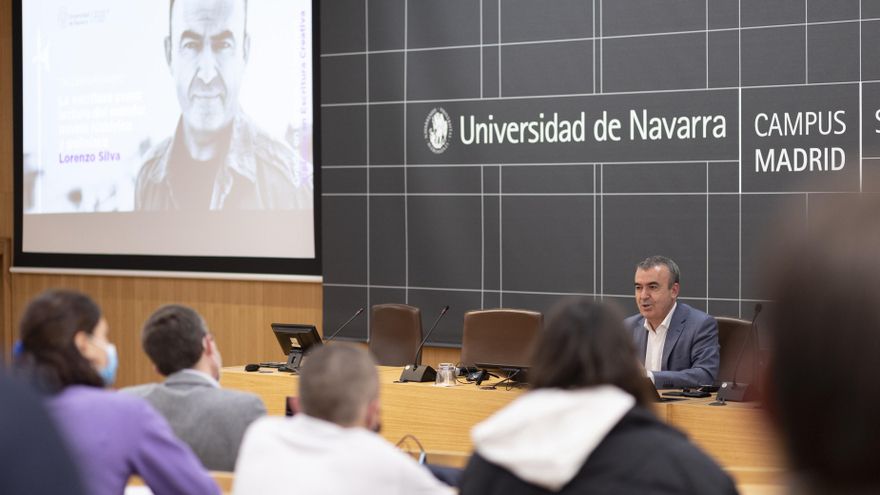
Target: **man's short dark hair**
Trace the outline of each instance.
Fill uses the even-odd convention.
[[[169,37],[171,34],[171,25],[173,13],[173,7],[176,0],[169,0]],[[248,0],[243,0],[244,4],[244,32],[247,33],[247,28],[248,6]]]
[[[161,374],[168,375],[194,366],[200,359],[204,351],[203,339],[208,332],[204,321],[197,312],[188,307],[180,305],[166,305],[155,311],[145,323],[142,332],[142,344],[144,350]]]
[[[670,258],[660,255],[655,255],[647,258],[637,264],[637,269],[642,270],[649,270],[657,266],[666,266],[671,274],[670,287],[676,283],[680,283],[680,271],[678,265]]]
[[[302,410],[307,415],[344,426],[352,425],[369,402],[377,398],[379,393],[378,376],[375,361],[368,351],[349,344],[338,343],[320,347],[308,355],[300,373],[299,391]]]
[[[777,427],[794,473],[803,476],[816,493],[879,493],[880,472],[877,468],[880,450],[880,397],[877,393],[877,353],[880,348],[880,270],[876,255],[880,252],[880,200],[863,196],[854,201],[841,198],[828,198],[820,208],[810,209],[809,230],[791,234],[777,247],[763,272],[770,275],[766,294],[769,298],[767,325],[772,346],[768,372],[766,402]]]

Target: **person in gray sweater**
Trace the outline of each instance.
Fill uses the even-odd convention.
[[[253,394],[222,389],[218,381],[222,362],[219,350],[202,317],[191,308],[179,305],[167,305],[155,311],[145,323],[142,333],[142,346],[158,372],[166,377],[166,381],[126,388],[121,391],[143,397],[168,421],[176,435],[191,447],[208,470],[233,471],[244,432],[253,421],[266,414],[266,409],[259,397]]]

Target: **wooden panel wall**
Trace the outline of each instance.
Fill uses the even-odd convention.
[[[13,233],[13,169],[14,159],[13,137],[14,128],[12,51],[12,0],[0,0],[0,239],[11,240]],[[2,305],[3,314],[0,320],[2,341],[0,341],[0,357],[8,360],[12,334],[11,322],[13,317],[8,313],[11,288],[10,273],[5,269],[11,264],[8,251],[3,261],[3,270],[0,274],[0,300],[8,303]]]
[[[12,34],[12,0],[0,0],[0,237],[11,239],[13,234],[13,165],[14,161],[13,134],[14,128],[12,56],[13,51]]]
[[[321,284],[120,277],[37,275],[13,274],[12,279],[12,302],[14,318],[18,319],[29,299],[46,289],[56,287],[75,289],[91,295],[101,307],[110,326],[110,338],[119,350],[120,364],[119,385],[123,386],[159,379],[147,357],[142,352],[139,339],[141,326],[150,313],[163,304],[178,303],[190,306],[202,314],[215,336],[225,363],[233,364],[282,359],[281,352],[269,328],[271,322],[290,322],[313,323],[320,327],[322,302]]]
[[[118,385],[123,386],[159,380],[148,359],[141,349],[139,338],[141,326],[150,313],[163,304],[178,303],[193,307],[205,318],[218,343],[225,365],[237,365],[254,362],[283,360],[280,349],[270,329],[271,322],[313,323],[321,329],[322,307],[322,286],[316,283],[295,283],[87,276],[12,274],[12,319],[17,322],[28,301],[41,292],[50,288],[67,288],[82,291],[92,296],[101,307],[110,326],[110,337],[119,350],[120,364]],[[427,348],[423,354],[425,362],[434,366],[440,362],[457,362],[460,354],[459,349]]]
[[[159,379],[139,345],[140,328],[147,316],[160,305],[173,302],[190,305],[202,314],[215,334],[226,364],[241,364],[263,360],[281,360],[280,351],[269,328],[271,322],[314,323],[321,329],[322,313],[322,286],[316,283],[295,283],[86,276],[71,276],[11,274],[3,269],[0,299],[11,300],[11,315],[0,314],[2,327],[0,349],[6,356],[15,333],[14,327],[29,299],[47,289],[55,287],[71,288],[90,294],[100,304],[111,327],[111,338],[118,347],[121,365],[118,385],[123,386]],[[14,137],[12,48],[12,0],[0,0],[0,240],[13,238],[13,195]],[[428,349],[424,354],[425,362],[458,361],[458,349]]]

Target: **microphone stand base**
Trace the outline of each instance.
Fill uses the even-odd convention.
[[[758,400],[757,388],[754,386],[749,384],[732,382],[724,382],[719,389],[716,398],[718,402],[749,402]]]
[[[425,365],[410,365],[405,366],[399,379],[400,382],[434,382],[436,379],[436,372],[432,367]]]

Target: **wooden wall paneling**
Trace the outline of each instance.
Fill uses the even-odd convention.
[[[111,329],[111,339],[119,348],[120,362],[119,387],[160,379],[140,347],[140,331],[146,318],[161,305],[175,303],[191,306],[203,316],[216,339],[226,364],[239,364],[269,360],[280,360],[280,351],[268,325],[274,321],[316,324],[320,329],[322,301],[321,285],[314,283],[299,283],[91,276],[14,274],[12,278],[13,296],[12,306],[14,318],[18,319],[29,300],[45,290],[52,288],[68,288],[85,292],[94,298],[102,308]]]
[[[432,347],[426,347],[423,349],[422,356],[422,362],[436,368],[439,363],[444,362],[449,362],[455,364],[459,362],[461,353],[460,348]]]
[[[2,341],[0,341],[0,359],[4,360],[8,363],[11,358],[11,353],[12,345],[15,339],[14,328],[12,322],[12,307],[11,280],[9,269],[11,262],[11,240],[7,238],[0,238],[0,246],[2,246],[2,252],[0,252],[0,337],[2,337]]]
[[[12,54],[13,50],[12,35],[12,0],[0,0],[0,70],[0,120],[0,238],[12,239],[13,202],[12,194],[14,153],[13,145],[14,123]],[[0,345],[0,357],[7,360],[10,356],[11,345],[14,339],[13,330],[9,323],[10,318],[9,305],[10,295],[8,291],[10,285],[8,267],[11,263],[11,252],[4,252],[1,278],[3,288],[2,292],[3,306],[0,334],[2,338]]]
[[[13,58],[12,25],[12,0],[0,0],[0,70],[0,115],[0,237],[12,239],[13,233],[13,173],[14,155],[13,138],[14,133]]]

